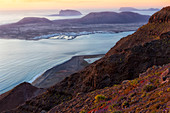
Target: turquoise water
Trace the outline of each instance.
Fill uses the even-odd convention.
[[[37,76],[41,74],[48,69],[53,67],[54,66],[62,63],[67,60],[76,55],[102,54],[105,54],[110,48],[114,46],[117,41],[121,39],[121,38],[133,33],[135,31],[130,31],[132,32],[126,32],[111,34],[95,34],[80,36],[73,40],[55,40],[45,39],[37,41],[15,40],[10,40],[0,39],[0,94],[4,93],[4,92],[8,91],[17,85],[25,81],[28,82],[32,82]]]

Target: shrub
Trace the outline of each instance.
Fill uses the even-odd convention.
[[[143,89],[143,91],[149,92],[157,88],[151,84],[150,85],[146,85]]]
[[[83,110],[78,113],[87,113],[85,112],[87,111]]]
[[[114,104],[109,107],[112,111],[114,108],[115,107],[120,105],[117,103]]]
[[[142,98],[146,96],[146,92],[144,92],[141,96]]]
[[[122,113],[122,111],[113,111],[110,113]]]
[[[161,91],[159,92],[158,93],[159,96],[162,95],[163,91]]]
[[[123,109],[125,107],[129,107],[129,103],[126,101],[125,100],[122,104]]]
[[[122,99],[126,99],[126,97],[122,96],[118,98],[118,102],[124,100]]]
[[[96,96],[95,97],[95,102],[97,102],[105,100],[107,98],[103,95],[98,95]]]
[[[137,77],[136,79],[135,79],[131,81],[131,85],[133,85],[133,86],[138,84],[139,81]]]

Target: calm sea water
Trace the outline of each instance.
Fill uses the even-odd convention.
[[[110,48],[114,46],[117,41],[121,38],[133,33],[133,31],[129,32],[125,32],[112,34],[95,34],[80,36],[73,40],[55,40],[45,39],[37,41],[15,40],[10,40],[0,39],[0,94],[1,94],[11,89],[17,85],[25,81],[28,82],[32,82],[35,78],[36,76],[41,74],[48,69],[58,64],[60,64],[69,59],[73,56],[78,55],[100,54],[105,54]]]

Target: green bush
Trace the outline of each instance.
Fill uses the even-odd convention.
[[[87,111],[83,110],[78,113],[87,113],[85,112]]]
[[[129,107],[129,103],[126,101],[125,100],[122,104],[122,106],[123,108],[128,107]]]
[[[96,96],[95,97],[95,102],[97,102],[105,100],[107,98],[103,95],[98,95]]]
[[[110,113],[122,113],[122,111],[113,111]]]

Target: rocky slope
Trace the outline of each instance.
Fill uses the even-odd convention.
[[[23,83],[19,85],[14,88],[14,89],[7,92],[1,95],[0,96],[0,112],[7,110],[13,109],[14,108],[20,105],[25,102],[25,101],[30,99],[36,96],[37,96],[42,93],[46,91],[44,89],[40,89],[35,87],[28,83]]]
[[[159,21],[160,18],[165,17],[167,13],[163,12],[170,12],[170,7],[166,7],[161,10],[156,14],[162,15],[154,22],[150,22],[138,29],[135,33],[120,40],[103,58],[95,62],[81,71],[71,75],[65,79],[63,81],[48,89],[48,91],[43,94],[28,101],[24,104],[13,110],[9,113],[25,112],[24,113],[30,112],[34,112],[38,113],[44,111],[48,111],[55,106],[56,111],[60,105],[56,106],[61,103],[72,98],[76,97],[77,94],[84,95],[89,94],[88,93],[97,89],[101,89],[108,86],[110,87],[115,84],[119,84],[126,80],[131,80],[138,77],[139,73],[143,73],[150,67],[154,65],[161,65],[170,63],[170,25],[169,21]],[[119,101],[117,110],[122,110],[127,107],[131,104],[128,97],[122,97]],[[72,105],[68,103],[64,105],[69,105],[66,109],[70,110],[76,103],[76,109],[72,109],[74,110],[79,109],[83,109],[84,105],[82,106],[78,104],[76,100],[72,101]],[[163,107],[159,106],[155,107],[161,109],[168,108],[166,102],[169,97],[165,97],[163,101]],[[134,80],[135,85],[133,85],[126,89],[130,90],[139,85],[141,85],[137,83],[142,81]],[[152,90],[159,86],[159,84],[155,84],[155,80],[149,81],[153,83],[151,87]],[[163,91],[167,90],[169,83],[165,85],[167,86],[163,87]],[[116,91],[120,91],[121,95],[126,96],[121,93],[123,89],[119,88]],[[147,85],[144,91],[148,92]],[[154,16],[149,19],[153,21]],[[168,92],[166,92],[162,95],[167,95]],[[136,92],[137,92],[142,88],[138,88]],[[92,109],[87,107],[87,111]],[[149,82],[143,82],[145,83],[141,87]],[[149,91],[150,96],[153,93]],[[146,101],[144,97],[141,97],[145,100],[142,104]],[[117,92],[115,92],[115,95],[118,96]],[[86,102],[90,102],[90,100],[86,100]],[[147,81],[151,78],[146,78]],[[120,105],[120,102],[125,104]],[[95,108],[99,106],[98,105],[93,107]],[[149,106],[143,106],[143,108]],[[152,111],[155,108],[151,108]],[[129,81],[125,86],[128,85]],[[65,109],[63,107],[63,112]],[[115,109],[115,106],[112,108]],[[103,96],[100,98],[104,98]],[[139,111],[143,109],[141,108]],[[148,99],[151,97],[149,96]]]
[[[94,92],[87,93],[85,94],[81,93],[77,94],[77,96],[71,100],[67,102],[65,102],[55,107],[48,112],[49,113],[56,113],[54,112],[61,113],[106,113],[104,112],[111,113],[123,113],[125,112],[130,113],[128,112],[135,113],[153,113],[166,113],[170,112],[170,94],[169,96],[170,90],[170,64],[168,64],[162,67],[160,66],[154,66],[150,68],[145,72],[139,75],[139,78],[137,78],[133,80],[127,80],[123,81],[120,85],[115,85],[111,87],[107,87],[103,89],[92,91]]]

